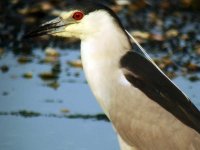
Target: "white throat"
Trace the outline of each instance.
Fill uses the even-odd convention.
[[[131,47],[126,35],[122,29],[115,23],[110,15],[104,15],[104,23],[100,24],[100,28],[98,28],[96,33],[92,34],[86,38],[81,40],[81,55],[84,71],[86,75],[87,80],[95,96],[106,114],[109,116],[108,112],[110,108],[112,94],[116,94],[113,87],[116,81],[121,78],[120,59],[125,53],[131,49]]]

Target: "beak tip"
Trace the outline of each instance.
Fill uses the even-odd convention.
[[[22,38],[24,40],[35,37],[49,34],[50,35],[58,29],[56,28],[59,28],[63,26],[62,21],[60,17],[56,18],[52,20],[41,25],[33,30],[29,32],[24,34]]]
[[[25,33],[22,38],[24,40],[36,37],[41,36],[47,34],[45,32],[43,33],[36,32],[32,31],[32,32]]]
[[[23,40],[29,39],[34,37],[37,36],[37,32],[32,31],[28,31],[30,32],[24,33],[24,35],[22,37]]]

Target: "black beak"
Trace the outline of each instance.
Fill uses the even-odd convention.
[[[30,38],[38,36],[40,36],[48,34],[54,34],[59,32],[63,32],[65,27],[65,26],[69,25],[60,17],[56,18],[41,25],[39,27],[32,31],[27,33],[28,34],[25,34],[23,38],[25,39],[26,38]]]

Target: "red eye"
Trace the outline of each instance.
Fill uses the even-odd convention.
[[[81,20],[83,18],[84,14],[81,12],[76,12],[73,14],[73,18],[76,20]]]

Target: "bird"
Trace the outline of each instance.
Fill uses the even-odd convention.
[[[26,34],[24,38],[31,38],[48,34],[49,35],[69,38],[74,37],[81,40],[80,53],[84,72],[89,85],[94,95],[104,112],[112,123],[113,127],[117,134],[121,150],[200,150],[200,111],[191,101],[157,66],[142,48],[140,53],[134,50],[131,41],[133,39],[123,26],[120,20],[114,12],[106,5],[99,3],[85,0],[68,6],[58,14],[57,18],[44,23]]]

